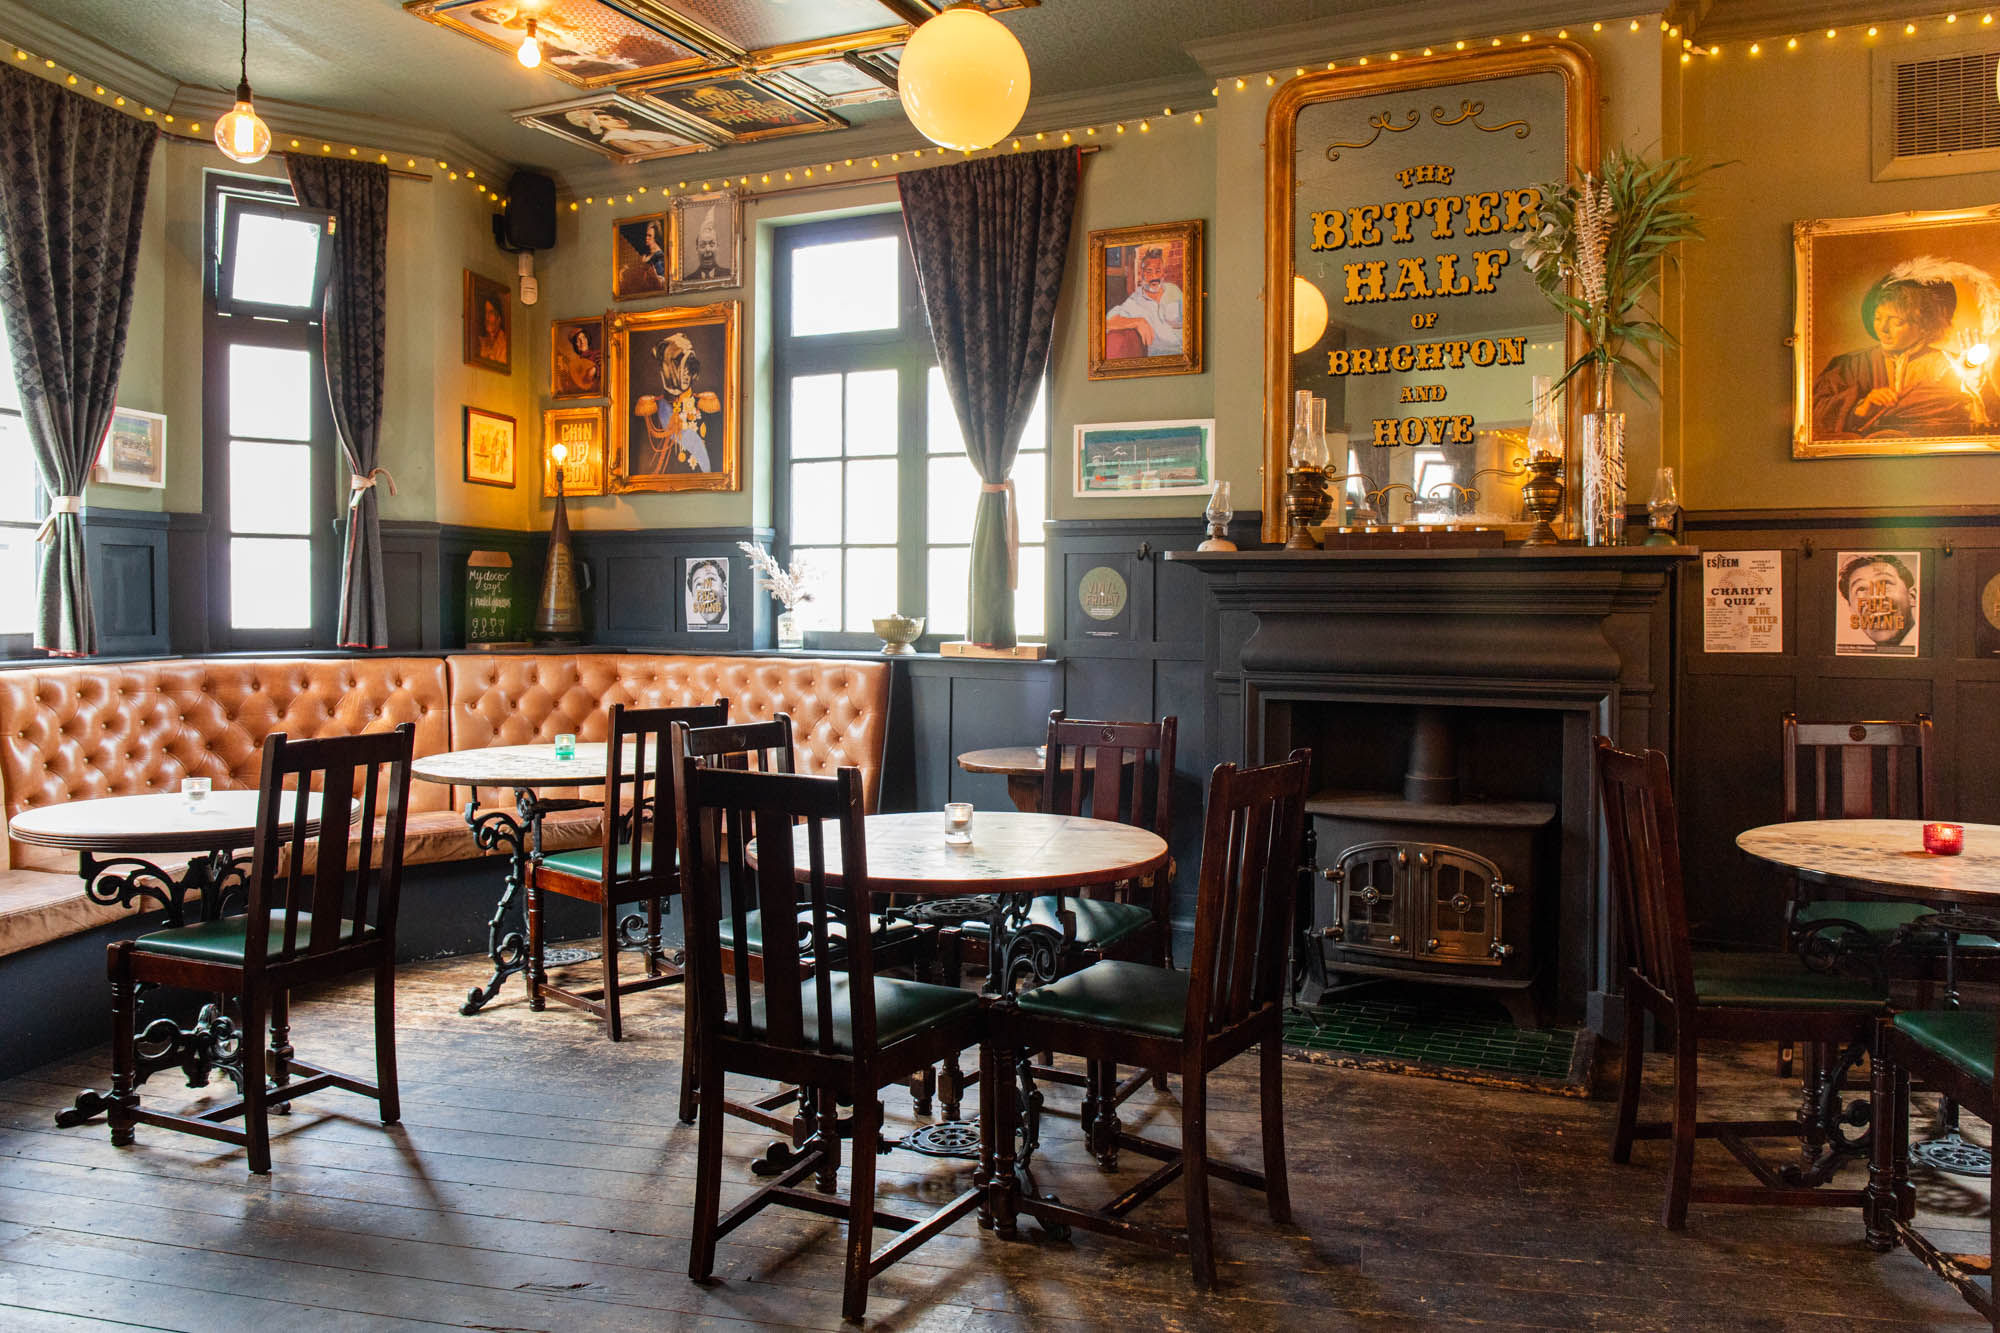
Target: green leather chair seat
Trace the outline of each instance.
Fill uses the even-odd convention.
[[[594,846],[543,856],[541,865],[575,877],[596,880],[601,877],[603,856],[601,847]],[[620,846],[617,873],[622,876],[631,874],[633,854],[631,844]],[[652,847],[648,844],[640,857],[640,873],[650,873],[652,866]]]
[[[1886,996],[1871,980],[1809,971],[1796,955],[1786,954],[1695,954],[1693,960],[1694,986],[1697,1003],[1717,1006],[1801,1009],[1879,1009],[1886,1005]]]
[[[1059,909],[1066,904],[1076,921],[1076,944],[1085,947],[1107,947],[1128,938],[1149,926],[1153,920],[1152,912],[1142,905],[1105,899],[1040,895],[1031,900],[1030,923],[1060,932],[1061,928]],[[962,923],[963,930],[972,934],[988,934],[992,928],[989,920],[974,918]]]
[[[239,915],[157,932],[140,937],[136,942],[138,948],[152,954],[218,963],[241,963],[244,954],[247,917]],[[282,951],[284,941],[284,912],[270,912],[267,954]],[[297,918],[296,943],[302,949],[311,937],[312,914],[301,912]],[[342,942],[350,941],[355,933],[355,923],[343,919],[339,925]]]
[[[1183,1037],[1190,974],[1139,963],[1106,959],[1055,981],[1020,993],[1016,1003],[1024,1013],[1118,1028],[1170,1038]]]
[[[1902,926],[1913,923],[1935,909],[1923,904],[1878,900],[1817,900],[1801,904],[1794,916],[1794,924],[1801,929],[1823,920],[1843,920],[1859,926],[1872,936],[1889,938]],[[2000,949],[2000,941],[1984,935],[1960,935],[1957,947],[1984,950]]]
[[[1983,1084],[1989,1085],[1993,1082],[1997,1016],[1993,1011],[1960,1010],[1954,1011],[1920,1010],[1896,1014],[1893,1025],[1914,1041],[1967,1071]]]
[[[886,919],[879,915],[870,915],[871,939],[878,942],[891,939],[899,939],[915,930],[914,924],[898,918]],[[761,953],[763,949],[761,911],[754,910],[746,913],[747,950],[752,953]],[[735,949],[735,935],[733,918],[726,916],[720,922],[721,943],[725,949]],[[845,927],[841,922],[829,920],[828,928],[831,937],[845,939]],[[802,909],[799,920],[809,927],[810,909]]]
[[[877,1044],[885,1045],[922,1030],[959,1013],[975,1008],[979,1000],[974,993],[965,990],[893,978],[874,977]],[[852,1017],[849,999],[850,983],[846,977],[831,978],[833,1054],[852,1054]],[[810,979],[801,985],[805,1041],[808,1048],[818,1048],[818,982]],[[760,999],[752,1005],[749,1028],[751,1037],[762,1037],[765,1032],[765,1003]]]

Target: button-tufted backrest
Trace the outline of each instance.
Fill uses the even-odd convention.
[[[565,732],[583,741],[604,740],[610,703],[642,707],[687,707],[727,697],[732,721],[760,722],[782,711],[792,718],[799,772],[829,776],[844,765],[861,769],[866,806],[872,812],[879,796],[888,716],[890,664],[814,659],[657,655],[653,654],[489,655],[449,656],[453,749],[546,742]],[[481,791],[481,801],[511,805],[511,794]],[[544,795],[572,795],[550,789]]]
[[[258,784],[263,739],[276,730],[296,739],[390,730],[406,720],[416,725],[416,753],[421,756],[450,749],[447,679],[444,661],[434,658],[204,660],[116,665],[83,665],[0,672],[0,772],[6,814],[70,799],[176,791],[183,776],[207,776],[220,788],[254,789]],[[76,854],[8,842],[13,867],[74,871]],[[451,789],[431,783],[412,783],[411,810],[451,809]]]

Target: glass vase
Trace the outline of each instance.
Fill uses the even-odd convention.
[[[794,611],[788,609],[781,612],[776,619],[776,638],[778,650],[802,650],[804,646],[803,637],[803,630]]]
[[[1584,543],[1589,546],[1621,546],[1624,539],[1626,498],[1625,413],[1614,411],[1591,411],[1582,415],[1582,518]]]

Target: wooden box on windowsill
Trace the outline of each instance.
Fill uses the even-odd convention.
[[[965,641],[949,641],[939,644],[940,656],[951,658],[971,658],[1005,660],[1040,661],[1046,656],[1047,644],[1018,644],[1010,649],[978,645]]]

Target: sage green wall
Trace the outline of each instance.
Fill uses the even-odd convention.
[[[660,210],[664,201],[658,195],[636,196],[633,203],[583,204],[573,213],[565,204],[558,209],[557,246],[538,263],[542,299],[521,327],[533,326],[529,340],[535,425],[521,437],[534,443],[523,453],[539,458],[541,410],[588,404],[548,398],[551,321],[617,311],[633,312],[730,300],[742,302],[743,392],[739,436],[743,470],[742,489],[732,492],[635,493],[567,499],[568,522],[578,530],[760,525],[770,523],[770,423],[765,407],[771,400],[769,278],[774,230],[805,219],[893,209],[897,196],[892,180],[847,187],[747,199],[744,208],[743,282],[740,287],[613,304],[611,300],[612,239],[615,220]],[[542,501],[537,487],[532,493],[536,528],[552,522],[553,501]],[[623,424],[613,419],[608,428],[615,434]]]
[[[1735,509],[1966,505],[2000,502],[2000,472],[1991,456],[1794,461],[1791,456],[1794,284],[1791,224],[1798,219],[1866,216],[1898,211],[1991,206],[2000,193],[2000,172],[1878,182],[1871,179],[1868,47],[1850,32],[1837,41],[1807,41],[1796,54],[1777,49],[1751,60],[1740,42],[1725,59],[1690,66],[1684,79],[1687,147],[1703,160],[1734,160],[1703,180],[1698,204],[1708,237],[1683,255],[1686,296],[1682,379],[1684,498],[1690,509]],[[1942,48],[1967,52],[1990,48],[1992,39],[1968,24],[1968,39]]]

